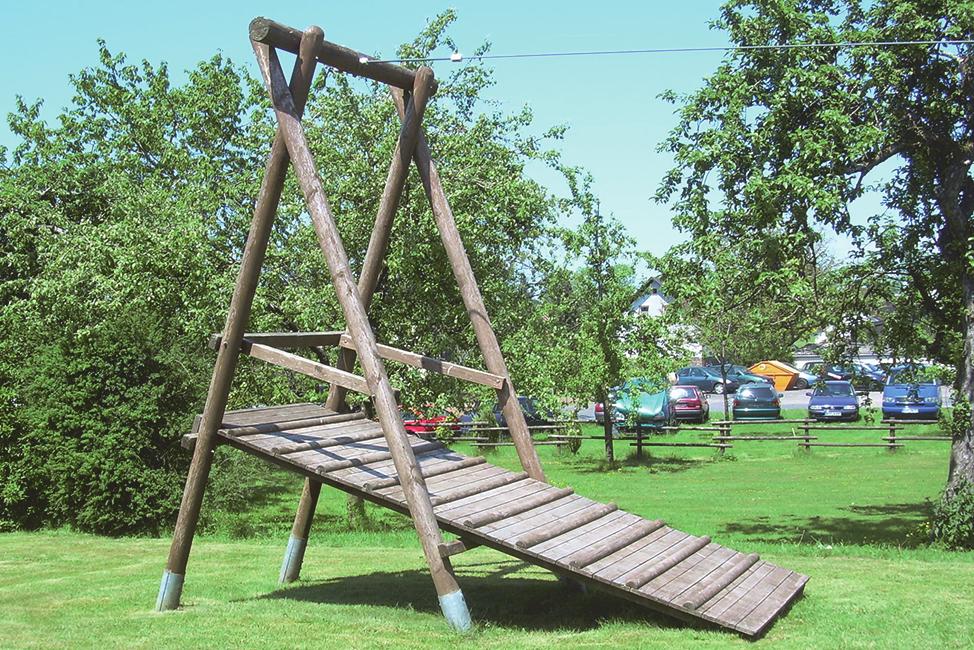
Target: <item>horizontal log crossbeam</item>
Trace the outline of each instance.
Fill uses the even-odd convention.
[[[255,358],[316,379],[339,385],[366,395],[373,395],[365,378],[270,346],[253,342],[245,338],[241,345],[241,352]]]
[[[382,344],[378,344],[379,356],[384,359],[400,362],[414,367],[497,389],[502,387],[505,380],[502,376]],[[301,349],[322,346],[338,346],[351,350],[355,349],[351,339],[347,332],[333,332],[256,333],[246,333],[243,338],[251,346],[259,345],[261,354],[269,355],[263,348]],[[222,340],[220,334],[212,334],[208,346],[218,350]],[[359,390],[335,380],[334,383],[355,390]],[[339,372],[346,372],[321,364],[317,365]],[[304,359],[295,355],[289,356],[294,358]],[[358,376],[345,373],[353,378]],[[242,348],[242,352],[249,353]]]
[[[352,49],[326,41],[321,41],[315,51],[316,58],[319,62],[341,71],[376,81],[409,91],[413,91],[415,80],[415,71],[387,62],[380,62]],[[266,18],[258,17],[251,21],[249,29],[250,38],[254,42],[260,43],[292,53],[298,54],[302,34],[301,30],[286,26]],[[434,94],[438,84],[433,80],[430,94]]]
[[[400,362],[414,367],[498,389],[502,387],[505,380],[502,376],[472,368],[388,346],[378,343],[379,356],[385,359]],[[349,349],[355,349],[348,334],[342,336],[339,344],[343,347]]]

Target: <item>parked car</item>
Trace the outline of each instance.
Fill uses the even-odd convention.
[[[556,416],[551,411],[540,406],[535,399],[531,397],[519,396],[518,400],[528,426],[533,426],[550,425]],[[499,403],[495,403],[492,410],[497,426],[506,427],[507,423]]]
[[[628,380],[618,387],[612,389],[610,396],[613,400],[612,413],[615,428],[620,431],[631,431],[637,429],[658,429],[669,424],[672,419],[672,406],[669,399],[669,392],[665,382],[642,377],[636,377]]]
[[[422,436],[428,436],[434,434],[440,427],[447,427],[454,431],[459,431],[461,426],[453,417],[446,415],[430,415],[422,410],[415,408],[402,408],[400,412],[404,425],[405,430],[409,433],[416,434]]]
[[[709,419],[709,404],[705,396],[696,386],[688,385],[676,385],[669,388],[669,400],[672,406],[673,420],[686,420],[703,423]]]
[[[733,419],[780,419],[780,399],[782,395],[772,386],[751,384],[740,388],[737,392],[733,401]]]
[[[818,421],[833,420],[858,421],[859,417],[859,403],[854,387],[850,381],[825,381],[816,384],[814,390],[808,393],[810,397],[808,408],[809,417]]]
[[[853,373],[846,371],[840,367],[836,366],[827,366],[822,362],[807,362],[802,365],[801,370],[815,377],[812,383],[821,380],[847,380],[851,379]]]
[[[774,384],[773,379],[767,376],[754,373],[743,366],[734,364],[725,364],[726,372],[726,377],[735,381],[740,385],[744,385],[752,383],[759,383]],[[721,365],[712,365],[705,368],[713,371],[719,376],[721,376]]]
[[[804,370],[798,370],[798,377],[795,382],[794,387],[796,389],[803,390],[815,384],[819,379],[818,375]]]
[[[939,380],[929,375],[923,366],[908,366],[891,370],[883,390],[882,412],[884,418],[897,419],[936,419],[939,415],[941,403],[939,394],[940,384]]]
[[[854,371],[853,383],[856,388],[863,390],[882,390],[885,384],[886,374],[878,365],[863,363],[853,363],[852,367]]]
[[[740,384],[736,381],[728,377],[726,381],[716,372],[708,368],[695,366],[682,368],[676,373],[678,385],[691,385],[695,386],[705,393],[714,393],[718,394],[731,393],[737,390]]]

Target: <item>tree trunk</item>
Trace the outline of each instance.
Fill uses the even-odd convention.
[[[966,484],[974,484],[974,409],[969,408],[974,401],[974,275],[969,270],[962,278],[964,299],[963,339],[964,343],[961,363],[958,369],[958,379],[955,385],[956,393],[954,413],[956,417],[963,411],[957,407],[958,401],[967,400],[966,427],[956,422],[953,431],[953,438],[947,485],[944,494],[944,500],[950,500]]]
[[[613,427],[613,418],[611,401],[608,397],[608,391],[603,390],[600,399],[602,400],[604,417],[603,424],[603,430],[605,446],[606,459],[610,465],[614,463],[614,452],[612,431]]]
[[[346,501],[347,524],[349,529],[354,530],[363,530],[367,529],[369,524],[367,514],[365,508],[364,498],[348,493]]]

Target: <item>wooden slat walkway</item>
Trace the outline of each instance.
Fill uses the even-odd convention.
[[[807,577],[697,537],[604,504],[490,464],[482,458],[467,458],[434,441],[408,436],[426,481],[441,529],[460,535],[468,542],[484,545],[668,614],[689,620],[701,620],[751,636],[759,635],[802,593]],[[219,435],[224,442],[299,473],[408,515],[407,506],[379,424],[361,418],[332,424],[307,424],[334,414],[315,404],[296,405],[228,412]]]

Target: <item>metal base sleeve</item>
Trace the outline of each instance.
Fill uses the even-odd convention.
[[[296,537],[291,535],[287,545],[280,573],[279,580],[279,584],[285,584],[296,581],[299,577],[307,544],[307,540]]]
[[[156,611],[163,611],[174,610],[179,607],[181,594],[184,580],[184,575],[171,573],[168,569],[164,571],[156,604]]]
[[[439,602],[443,613],[451,627],[460,632],[468,632],[472,627],[472,621],[461,590],[439,597]]]

